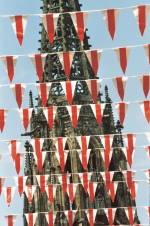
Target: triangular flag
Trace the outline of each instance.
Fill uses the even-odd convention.
[[[14,75],[15,68],[17,63],[18,56],[8,56],[4,57],[1,57],[2,60],[6,69],[6,71],[8,75],[10,82],[12,82]]]
[[[53,184],[49,184],[48,187],[47,185],[45,189],[48,197],[49,202],[52,204],[53,204],[56,191],[57,187],[57,185]]]
[[[73,21],[75,28],[77,32],[79,38],[81,42],[84,40],[85,28],[86,21],[87,15],[87,11],[86,13],[84,12],[71,12],[72,21]]]
[[[15,161],[15,160],[20,148],[21,142],[17,140],[12,140],[9,142],[8,149],[9,147],[9,151],[12,157],[13,161]]]
[[[148,63],[150,64],[150,44],[146,45],[144,45],[144,47],[146,54]]]
[[[46,190],[46,186],[49,175],[36,175],[36,178],[38,182],[41,192],[42,193],[44,193]]]
[[[57,145],[57,149],[59,154],[59,158],[60,164],[62,171],[64,171],[65,164],[65,160],[64,149],[67,137],[65,140],[65,138],[63,139],[62,137],[58,137],[56,147]]]
[[[26,85],[24,84],[11,84],[10,87],[12,89],[15,96],[16,100],[17,103],[19,108],[21,108],[23,96],[24,96],[24,91],[26,87]]]
[[[19,177],[15,177],[16,186],[18,187],[18,191],[20,196],[22,196],[22,194],[23,194],[26,181],[27,178],[24,176],[17,176]]]
[[[69,185],[68,183],[67,190],[69,191],[67,191],[69,198],[71,202],[72,203],[73,203],[75,196],[76,191],[78,184],[70,183]]]
[[[97,76],[99,68],[101,55],[101,52],[96,50],[89,50],[91,51],[86,51],[86,54],[89,61],[93,70],[95,76]]]
[[[26,108],[22,109],[18,109],[21,119],[23,123],[24,128],[26,131],[29,125],[32,114],[33,108]]]
[[[3,177],[4,178],[0,177],[0,196],[1,194],[3,189],[3,185],[5,181],[5,178]]]
[[[146,206],[145,208],[147,212],[149,219],[150,217],[150,206]]]
[[[15,187],[5,187],[7,188],[3,188],[4,194],[5,199],[8,206],[10,206],[14,196],[15,191]]]
[[[15,170],[16,168],[16,173],[19,174],[20,172],[21,166],[22,164],[21,163],[23,158],[23,154],[19,153],[18,153],[15,158],[14,162]]]
[[[106,183],[109,195],[110,195],[112,202],[114,202],[116,194],[116,191],[118,186],[118,182],[114,181]]]
[[[28,200],[28,201],[31,205],[33,197],[33,196],[35,192],[36,188],[36,186],[28,185],[26,187],[25,185],[24,191]]]
[[[95,197],[96,187],[97,189],[97,183],[91,182],[89,182],[89,189],[88,187],[89,191],[89,195],[91,202],[93,202]]]
[[[118,59],[120,63],[121,68],[124,74],[125,74],[127,66],[128,61],[128,57],[130,49],[125,47],[121,47],[123,48],[119,48],[115,49],[115,50],[117,54]]]
[[[148,146],[146,147],[146,151],[147,153],[149,159],[150,157],[150,146]]]
[[[116,210],[116,208],[105,208],[104,210],[105,212],[110,226],[113,226],[114,219]]]
[[[113,79],[115,87],[116,87],[118,93],[121,100],[123,101],[124,100],[124,96],[125,92],[126,82],[128,79],[128,77],[123,76],[121,77],[117,77]]]
[[[8,111],[4,109],[0,109],[0,131],[3,132],[6,120],[7,112]]]
[[[147,95],[148,96],[150,89],[150,75],[142,75],[144,76],[140,76],[140,80],[142,84],[144,94],[147,99]]]
[[[145,29],[146,28],[148,15],[149,11],[149,6],[144,5],[140,5],[133,9],[133,12],[137,20],[137,23],[139,27],[140,32],[143,37]]]
[[[29,56],[31,59],[34,66],[36,70],[36,72],[38,76],[39,81],[41,82],[43,80],[43,76],[45,64],[45,59],[46,61],[47,54],[37,54],[33,55],[29,55]]]
[[[16,219],[17,216],[15,215],[8,215],[10,216],[5,216],[5,217],[7,221],[7,225],[10,226],[14,226]]]
[[[55,106],[49,106],[51,107],[43,108],[43,112],[45,116],[48,123],[50,129],[54,128],[53,127],[55,117],[57,109],[57,107]]]
[[[92,104],[90,105],[91,107],[93,112],[99,126],[101,126],[103,114],[106,104]]]
[[[39,93],[42,103],[43,107],[46,107],[48,98],[49,96],[49,92],[51,87],[51,83],[39,83],[41,84],[37,84],[37,86]]]
[[[133,181],[129,189],[132,201],[133,200],[135,200],[137,195],[138,183],[134,181]]]
[[[26,218],[26,220],[28,224],[28,226],[34,226],[37,218],[38,213],[27,213],[29,214],[24,214]]]
[[[52,14],[48,14],[42,15],[42,21],[45,29],[48,35],[49,40],[50,44],[53,44],[55,35],[55,31],[57,26],[58,16],[59,18],[59,13],[54,13]]]
[[[74,55],[74,52],[61,52],[59,53],[58,53],[60,61],[62,65],[65,72],[66,77],[69,79],[70,77],[71,68]]]
[[[75,90],[76,86],[76,81],[68,81],[64,82],[61,82],[61,84],[67,98],[69,104],[71,105],[72,103]]]
[[[85,170],[87,169],[88,162],[87,155],[87,151],[89,144],[89,137],[85,136],[82,136],[78,139],[78,138],[76,139],[79,140],[79,143],[82,150],[82,165]]]
[[[125,207],[125,211],[129,221],[130,225],[132,225],[133,226],[134,224],[135,210],[135,208],[133,207],[127,207],[126,209]]]
[[[140,105],[142,112],[143,112],[146,119],[149,124],[150,122],[150,101],[146,100],[147,101],[143,101]]]
[[[49,213],[45,213],[46,221],[47,219],[48,226],[54,226],[55,219],[56,217],[56,213],[51,211]]]
[[[89,223],[90,226],[94,226],[94,225],[96,214],[97,211],[94,209],[88,209],[86,215],[87,213],[87,216]]]
[[[67,218],[69,226],[72,226],[75,218],[75,211],[71,210],[67,210],[69,211],[65,211],[65,214]]]
[[[11,16],[10,18],[14,32],[15,32],[17,38],[20,45],[20,46],[22,45],[24,36],[27,23],[28,17],[26,16],[18,15],[16,16]]]
[[[113,40],[115,35],[116,27],[117,18],[119,10],[117,9],[107,9],[109,10],[105,10],[103,11],[104,15],[104,19],[106,22],[108,29],[109,32],[112,39]]]
[[[129,190],[132,186],[133,180],[133,172],[131,171],[126,171],[124,172],[123,173],[123,174],[127,183]]]
[[[102,157],[105,159],[105,165],[107,170],[109,167],[111,156],[112,154],[111,149],[113,142],[113,135],[103,135],[105,136],[101,136],[101,140],[102,144],[103,145],[105,150],[104,153],[102,150],[101,154],[105,156]]]
[[[128,104],[123,102],[115,104],[115,108],[117,109],[119,115],[119,119],[122,126],[123,125],[126,114],[128,108]]]
[[[87,85],[92,97],[94,103],[98,102],[97,101],[97,99],[100,89],[100,87],[99,80],[86,80]]]
[[[69,114],[71,118],[73,128],[76,128],[77,127],[78,119],[80,112],[81,106],[79,105],[72,105],[70,106],[66,106]]]

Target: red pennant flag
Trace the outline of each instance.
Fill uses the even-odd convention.
[[[65,215],[66,215],[68,220],[69,226],[72,226],[74,221],[75,215],[73,211],[71,210],[67,210],[69,211],[65,211]]]
[[[35,192],[36,188],[36,186],[28,185],[24,188],[24,191],[27,197],[29,203],[31,204],[32,202],[33,196]]]
[[[89,224],[90,226],[94,226],[94,222],[95,220],[94,216],[93,209],[88,209],[87,218],[88,216]]]
[[[94,182],[89,182],[89,195],[91,202],[94,202],[95,193],[97,185],[98,184],[92,183]]]
[[[124,99],[124,96],[125,92],[126,82],[128,79],[129,78],[124,76],[122,77],[117,77],[113,79],[114,83],[120,98],[123,102]]]
[[[71,68],[74,55],[74,53],[72,52],[64,52],[62,53],[57,53],[59,54],[59,58],[65,72],[65,74],[68,80],[70,78]]]
[[[99,126],[101,126],[103,114],[105,107],[106,104],[94,104],[96,105],[92,104],[90,105],[91,107],[93,112]]]
[[[134,221],[135,209],[132,207],[129,207],[125,208],[125,211],[127,216],[129,220],[130,225],[134,226],[132,225],[134,225]]]
[[[130,166],[132,165],[134,152],[135,145],[136,139],[136,135],[134,134],[126,134],[128,135],[123,135],[124,141],[127,147],[127,149],[125,153],[125,154],[127,158],[127,160]]]
[[[16,216],[14,215],[8,215],[10,216],[5,216],[5,217],[7,221],[7,225],[10,226],[14,226],[15,220],[16,220]]]
[[[92,50],[90,51],[86,51],[86,54],[89,61],[91,65],[95,76],[97,76],[98,71],[100,62],[100,58],[101,54],[99,50],[99,52],[96,50]]]
[[[126,72],[127,64],[128,60],[129,48],[124,48],[126,47],[122,48],[115,49],[116,52],[120,63],[121,68],[124,74]]]
[[[0,177],[0,195],[1,195],[3,187],[4,181],[5,183],[5,178]]]
[[[140,81],[142,82],[143,91],[146,98],[147,98],[148,94],[149,94],[150,86],[150,75],[144,75],[140,77]]]
[[[66,174],[62,174],[62,188],[64,195],[67,191],[67,185],[68,187],[67,180],[67,175]]]
[[[82,165],[85,170],[87,169],[87,163],[88,165],[87,158],[87,147],[88,149],[87,144],[87,137],[86,136],[82,136],[81,138],[82,148]]]
[[[136,198],[138,186],[137,182],[133,181],[130,188],[130,192],[132,200],[135,200]]]
[[[18,190],[20,197],[21,197],[24,191],[24,189],[26,178],[23,176],[17,176],[19,177],[15,177],[16,184],[18,188]]]
[[[65,164],[64,149],[64,142],[62,137],[58,137],[58,149],[57,149],[59,153],[60,165],[63,172],[64,170]]]
[[[107,24],[108,30],[113,41],[115,35],[116,27],[116,23],[118,12],[118,10],[116,9],[107,9],[109,10],[105,10],[104,13],[104,20],[105,20]]]
[[[47,192],[48,199],[51,204],[53,204],[56,191],[57,187],[57,185],[53,184],[54,185],[50,184],[45,188],[46,190],[46,194]]]
[[[109,224],[111,226],[113,226],[114,218],[116,210],[114,207],[114,209],[110,208],[106,209],[105,210]]]
[[[47,177],[49,176],[46,175],[38,175],[36,176],[41,192],[42,193],[44,193],[46,190]]]
[[[150,64],[150,44],[146,45],[144,45],[144,47],[146,54],[148,63]]]
[[[51,210],[50,212],[45,214],[47,220],[48,226],[54,226],[54,222],[56,217],[55,212],[54,214]]]
[[[147,146],[146,148],[146,152],[147,152],[149,159],[150,157],[150,146]]]
[[[69,183],[67,187],[68,191],[69,198],[71,202],[72,203],[73,203],[76,191],[78,184],[76,184],[70,183],[70,185]]]
[[[73,22],[78,34],[78,36],[81,42],[82,41],[84,40],[85,29],[85,25],[86,21],[87,13],[83,12],[72,12],[71,15]]]
[[[18,41],[21,47],[21,44],[22,46],[24,36],[27,23],[28,17],[26,16],[16,15],[18,16],[12,16],[10,17],[13,29],[17,37]]]
[[[133,172],[131,171],[125,171],[127,172],[123,172],[123,174],[125,178],[129,189],[132,187],[133,179],[133,175],[132,177]]]
[[[8,206],[10,206],[13,199],[13,198],[15,191],[15,187],[5,187],[7,188],[3,188],[4,192],[5,199]]]
[[[115,106],[118,112],[119,116],[119,118],[121,125],[123,125],[126,114],[128,108],[128,104],[123,102],[116,104],[116,106]]]
[[[88,174],[86,172],[82,174],[82,182],[85,192],[88,192]]]
[[[137,6],[133,11],[133,12],[135,16],[136,17],[140,32],[143,37],[145,29],[146,28],[148,15],[149,11],[149,7],[145,5],[139,5],[141,6]]]
[[[111,148],[113,141],[113,135],[104,135],[106,136],[101,136],[101,141],[103,145],[105,150],[104,152],[105,164],[107,170],[109,168],[110,160]],[[103,153],[102,151],[101,153]]]
[[[21,143],[19,141],[15,140],[11,140],[9,143],[9,150],[13,160],[14,162],[15,160],[19,150],[20,146]]]
[[[61,84],[63,88],[68,101],[70,105],[72,104],[74,93],[76,85],[76,81],[68,81],[64,82],[61,82]]]
[[[19,108],[21,108],[22,103],[22,99],[24,95],[24,91],[26,87],[24,84],[11,84],[10,87],[13,91],[15,96],[16,100],[17,103]]]
[[[34,226],[37,218],[38,213],[27,213],[29,214],[25,214],[26,220],[28,224],[28,226]]]
[[[5,109],[0,109],[0,128],[1,132],[3,132],[6,120],[6,116],[7,112]]]
[[[14,77],[14,73],[18,57],[19,56],[7,56],[5,57],[1,57],[2,60],[6,69],[6,71],[8,75],[10,81],[11,83]]]
[[[59,13],[54,13],[56,14],[48,14],[42,15],[42,21],[45,29],[48,35],[49,40],[50,44],[53,44],[55,35],[55,32],[56,28],[59,15]]]
[[[37,86],[39,93],[42,103],[43,107],[46,107],[47,103],[48,95],[49,97],[49,92],[51,87],[51,83],[41,83],[37,85]]]
[[[47,108],[44,108],[43,110],[44,114],[48,123],[50,129],[54,128],[53,127],[55,117],[57,109],[55,106],[51,106]]]
[[[42,82],[43,78],[44,69],[45,65],[45,62],[47,54],[37,54],[29,56],[31,59],[34,66],[36,70],[36,72],[38,76],[39,81]]]
[[[35,152],[36,155],[35,155],[37,159],[37,166],[39,171],[41,172],[43,168],[43,159],[44,161],[43,157],[45,157],[42,155],[46,155],[46,152],[42,152],[42,149],[44,140],[39,138],[35,138],[37,139],[34,139],[31,143]]]
[[[142,102],[140,105],[142,112],[143,112],[148,123],[150,123],[150,101],[147,100],[147,101]]]
[[[18,153],[15,158],[14,163],[17,175],[18,174],[20,173],[21,164],[21,160],[22,154]]]
[[[24,128],[26,131],[29,125],[32,114],[33,109],[31,108],[23,108],[25,109],[20,109],[18,110],[22,121],[23,123]]]
[[[66,106],[69,114],[71,118],[73,128],[76,128],[77,127],[78,119],[80,112],[81,106],[79,105],[73,105],[71,106]]]
[[[91,94],[94,104],[95,103],[97,102],[97,97],[100,90],[100,85],[98,80],[87,80],[86,82],[89,90]]]

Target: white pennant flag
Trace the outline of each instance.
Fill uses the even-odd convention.
[[[26,16],[16,15],[18,16],[11,16],[10,18],[14,32],[17,38],[20,45],[20,46],[22,45],[24,36],[27,23],[28,19],[28,17]]]

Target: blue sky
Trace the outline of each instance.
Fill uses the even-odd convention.
[[[119,46],[136,45],[142,45],[146,43],[150,43],[150,13],[149,15],[147,28],[143,37],[141,37],[132,10],[122,10],[118,16],[116,35],[114,41],[111,40],[101,13],[90,14],[87,21],[88,33],[90,37],[90,43],[93,49],[98,48],[110,48]],[[0,41],[0,54],[27,54],[36,52],[39,45],[38,41],[39,37],[38,32],[40,28],[39,23],[40,21],[38,17],[29,16],[29,18],[23,45],[20,49],[8,18],[0,18],[0,32],[1,36]],[[0,15],[10,14],[31,14],[40,13],[41,0],[35,0],[27,1],[23,0],[0,0]],[[150,67],[147,63],[144,50],[141,46],[140,48],[131,49],[126,75],[128,76],[144,74],[148,74],[150,71]],[[150,0],[98,0],[83,0],[79,2],[83,4],[82,10],[86,10],[99,9],[115,7],[126,7],[141,4],[150,4]],[[150,132],[150,128],[137,105],[131,105],[126,118],[124,132]],[[122,75],[117,59],[113,51],[104,51],[99,72],[100,78],[106,78]],[[25,57],[18,60],[14,81],[15,83],[20,82],[36,82],[36,76],[35,71],[29,59]],[[21,133],[23,132],[23,128],[21,125],[19,116],[12,112],[10,112],[7,117],[6,128],[3,134],[0,134],[0,139],[8,139],[19,138]],[[140,84],[138,79],[129,79],[126,89],[125,101],[143,100],[144,98]],[[16,193],[11,207],[7,209],[4,199],[3,194],[0,198],[0,222],[4,222],[3,214],[14,213],[21,212],[22,206],[22,201]],[[0,88],[2,94],[0,97],[0,108],[16,108],[17,106],[12,93],[9,88],[6,89]],[[133,166],[134,169],[145,168],[149,168],[150,165],[144,150],[140,150],[136,149]],[[0,160],[0,175],[10,176],[16,175],[11,159],[6,156]],[[148,205],[149,201],[148,186],[144,183],[140,183],[137,200],[137,205]],[[120,101],[111,80],[107,80],[107,84],[109,88],[111,97],[115,101]],[[8,83],[7,76],[2,63],[0,61],[0,84],[4,84]],[[137,145],[148,144],[148,143],[144,136],[137,136]],[[144,212],[139,211],[139,215],[142,223],[146,223],[148,220]],[[29,89],[27,89],[24,97],[23,107],[28,106],[28,93]],[[8,152],[7,145],[0,144],[0,153]],[[143,174],[137,174],[137,178],[145,178]],[[38,94],[34,91],[34,97]],[[12,179],[11,182],[13,184]]]

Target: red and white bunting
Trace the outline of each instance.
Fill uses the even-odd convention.
[[[24,191],[24,189],[26,181],[27,178],[24,176],[19,176],[14,178],[15,180],[16,186],[18,187],[18,191],[20,196],[21,197]]]
[[[85,192],[88,192],[88,176],[89,176],[87,172],[85,172],[79,175],[79,176],[82,184],[84,188]]]
[[[53,44],[55,35],[56,28],[57,26],[57,22],[59,17],[59,13],[54,13],[56,14],[48,14],[42,15],[42,21],[45,29],[48,35],[48,37],[50,44]]]
[[[123,174],[129,189],[132,188],[133,178],[134,172],[132,171],[124,171]]]
[[[7,56],[5,57],[1,57],[2,62],[3,61],[6,71],[8,75],[8,77],[11,83],[14,77],[15,68],[17,63],[18,56]]]
[[[72,103],[75,90],[76,86],[76,81],[67,81],[65,82],[61,82],[61,85],[64,91],[67,98],[69,104],[71,105]]]
[[[4,189],[3,187],[3,192],[5,199],[7,205],[10,206],[14,196],[15,192],[15,187],[5,187]]]
[[[80,113],[81,105],[73,105],[71,106],[66,106],[67,109],[71,119],[72,123],[72,127],[75,128],[77,127],[79,115]]]
[[[65,163],[66,159],[65,158],[65,154],[64,149],[66,142],[67,138],[58,137],[56,144],[55,144],[58,151],[59,156],[59,160],[62,171],[64,171]],[[55,154],[57,155],[57,151]]]
[[[94,202],[95,194],[97,186],[97,183],[91,182],[89,182],[89,184],[88,191],[91,202]]]
[[[133,181],[129,189],[132,201],[133,200],[135,200],[137,195],[138,183],[134,181]]]
[[[46,61],[47,54],[37,54],[33,55],[29,55],[29,57],[30,57],[33,64],[36,70],[37,76],[38,74],[38,78],[40,82],[43,80],[43,76],[45,64],[45,59]]]
[[[106,104],[94,104],[96,105],[92,104],[90,105],[96,119],[99,126],[101,126],[103,114]]]
[[[38,184],[42,193],[43,193],[47,190],[46,189],[47,182],[49,175],[36,175],[36,178],[38,182]]]
[[[107,188],[107,183],[110,184],[108,183],[112,182],[114,174],[115,173],[111,171],[107,171],[103,173],[100,174],[103,176],[103,180],[105,181],[106,185]]]
[[[115,50],[117,54],[118,59],[120,63],[121,68],[124,74],[125,74],[127,66],[128,60],[128,58],[130,50],[129,48],[124,47],[122,48],[115,49]]]
[[[34,226],[35,225],[38,214],[39,213],[27,213],[29,214],[24,214],[26,218],[26,220],[28,224],[28,226]]]
[[[37,169],[41,172],[43,169],[43,164],[44,164],[47,153],[46,151],[42,151],[38,153],[33,153],[35,159],[37,163]]]
[[[25,130],[27,131],[27,129],[29,125],[32,114],[33,108],[26,108],[22,109],[18,109],[19,113],[20,116]]]
[[[21,168],[23,157],[24,155],[19,153],[17,154],[16,155],[16,156],[13,162],[16,170],[16,173],[19,175]]]
[[[125,117],[126,117],[126,113],[128,109],[128,103],[120,102],[122,103],[119,103],[115,104],[115,108],[116,108],[118,112],[119,118],[121,125],[125,124],[124,123]]]
[[[18,15],[16,16],[11,16],[10,18],[13,29],[16,36],[21,47],[21,44],[22,46],[24,36],[27,23],[28,19],[28,17],[26,16]]]
[[[15,215],[8,215],[10,216],[5,216],[7,223],[8,226],[14,226],[16,219],[17,216]]]
[[[78,184],[70,183],[70,185],[69,183],[67,187],[67,191],[69,198],[69,199],[71,202],[72,203],[73,203],[75,196],[75,195],[77,188]]]
[[[37,139],[33,139],[31,142],[31,144],[33,148],[35,153],[34,152],[34,156],[37,161],[37,167],[39,171],[42,171],[43,167],[44,159],[45,161],[46,152],[42,152],[42,150],[44,139],[36,138]]]
[[[48,199],[51,205],[52,203],[53,205],[55,195],[56,193],[57,185],[53,184],[49,184],[49,185],[45,187],[46,192],[48,197]]]
[[[126,157],[128,163],[131,168],[133,161],[135,152],[135,148],[131,149],[133,148],[124,147],[126,148],[121,148],[121,149],[124,153]]]
[[[13,160],[14,162],[15,160],[20,148],[21,142],[16,140],[11,140],[8,145],[8,148]]]
[[[24,191],[28,200],[28,201],[31,205],[33,198],[33,196],[35,192],[36,188],[36,186],[28,185],[26,187],[25,185]]]
[[[128,80],[128,77],[124,76],[120,77],[117,77],[113,79],[114,84],[117,90],[119,96],[122,101],[124,100],[125,89],[127,80]]]
[[[133,9],[133,14],[135,15],[137,22],[137,23],[139,27],[140,32],[143,37],[144,33],[147,23],[147,20],[149,12],[150,11],[149,6],[144,5],[140,5]]]
[[[87,212],[87,216],[89,223],[90,226],[94,226],[95,219],[97,212],[97,210],[93,209],[88,209]]]
[[[99,80],[86,80],[86,83],[90,92],[94,103],[98,102],[97,101],[97,97],[99,93],[100,89],[100,87]]]
[[[133,207],[126,207],[125,209],[126,215],[129,221],[130,225],[132,225],[133,226],[134,224],[135,210],[135,208]]]
[[[62,187],[62,190],[64,194],[67,192],[68,182],[69,184],[68,179],[68,178],[66,174],[63,174],[59,176],[60,183]]]
[[[101,153],[103,157],[105,164],[106,169],[110,168],[109,167],[111,157],[112,153],[111,149],[113,142],[113,135],[105,135],[100,137],[101,139],[102,144],[105,150],[103,151],[101,151]]]
[[[70,78],[71,68],[74,55],[74,52],[61,52],[59,53],[58,53],[60,61],[62,65],[65,72],[65,74],[68,80]]]
[[[150,65],[150,44],[146,45],[144,45],[144,47],[147,59],[147,60]]]
[[[12,90],[15,96],[16,100],[17,103],[19,108],[21,108],[23,98],[24,94],[24,93],[26,86],[25,84],[11,84],[10,87]]]
[[[150,90],[150,75],[142,75],[144,76],[140,76],[140,80],[142,84],[143,90],[145,97],[146,99],[148,95]]]
[[[85,29],[87,16],[88,14],[84,12],[71,12],[71,14],[70,14],[76,30],[79,38],[81,42],[84,40]]]
[[[113,203],[115,201],[116,191],[118,186],[118,182],[114,181],[112,182],[110,182],[106,183],[106,186],[109,194],[112,201]]]
[[[6,118],[8,111],[4,109],[0,109],[0,131],[3,132],[6,121]]]
[[[147,101],[143,101],[140,105],[140,107],[144,115],[146,120],[147,120],[148,123],[150,123],[150,101],[146,100]]]
[[[65,211],[65,215],[67,218],[69,226],[72,226],[74,222],[75,216],[75,211],[71,210],[67,210],[69,211]]]
[[[109,10],[105,10],[103,11],[104,17],[103,17],[106,22],[108,29],[109,32],[112,39],[113,40],[115,35],[116,29],[117,18],[118,16],[119,10],[117,9],[107,9]]]
[[[113,226],[114,218],[115,218],[116,208],[105,208],[104,210],[108,220],[110,226]]]
[[[0,196],[1,194],[3,189],[4,181],[5,183],[5,178],[4,177],[0,177]]]
[[[49,92],[51,88],[51,83],[39,83],[41,84],[37,84],[37,88],[39,93],[39,95],[41,99],[43,107],[46,107],[48,98],[49,96]]]
[[[99,68],[101,55],[101,52],[96,50],[89,50],[91,51],[86,51],[86,54],[89,61],[93,70],[95,76],[97,76]]]
[[[54,226],[54,224],[56,217],[56,213],[51,211],[49,213],[45,213],[46,221],[47,219],[48,226]]]
[[[88,160],[89,156],[89,152],[87,151],[88,149],[90,137],[88,136],[80,136],[82,137],[77,137],[77,140],[81,148],[82,152],[81,151],[82,159],[82,165],[85,170],[87,169]]]
[[[53,106],[49,106],[51,107],[43,108],[43,112],[45,116],[48,123],[50,129],[52,129],[53,128],[55,116],[57,111],[57,107]]]

